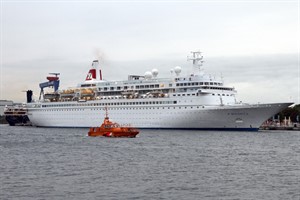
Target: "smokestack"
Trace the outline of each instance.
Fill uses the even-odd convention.
[[[87,81],[96,80],[102,80],[102,73],[100,69],[98,60],[94,60],[92,63],[92,66],[87,75],[85,80]],[[99,72],[98,70],[99,68]]]
[[[96,79],[96,70],[94,69],[90,69],[86,77],[86,81],[87,81],[91,80]]]
[[[29,89],[26,93],[27,99],[27,103],[28,103],[32,102],[32,98],[33,92],[30,90]]]

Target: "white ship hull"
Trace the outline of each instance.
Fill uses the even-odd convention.
[[[281,103],[279,104],[269,104],[247,105],[223,106],[177,105],[147,106],[112,106],[108,108],[111,119],[121,124],[130,124],[135,127],[142,128],[165,129],[192,129],[207,130],[211,129],[216,130],[258,130],[262,123],[270,117],[291,105],[291,103]],[[77,106],[68,107],[66,106],[57,108],[53,107],[48,109],[42,108],[31,108],[28,112],[28,116],[32,124],[36,126],[47,127],[89,127],[98,126],[101,122],[105,114],[103,106]]]

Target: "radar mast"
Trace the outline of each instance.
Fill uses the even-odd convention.
[[[202,73],[200,73],[202,69],[201,68],[203,64],[204,60],[203,62],[203,56],[200,54],[203,52],[197,51],[191,51],[192,56],[188,56],[187,60],[189,61],[192,60],[193,62],[193,74],[195,75],[199,75]]]

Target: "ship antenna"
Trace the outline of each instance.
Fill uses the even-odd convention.
[[[198,74],[199,75],[204,61],[203,60],[203,56],[200,54],[203,52],[197,51],[193,51],[191,52],[192,56],[187,58],[188,61],[192,60],[193,62],[193,68],[194,74]]]
[[[107,106],[105,106],[105,110],[106,114],[105,112],[105,118],[108,119],[108,111]]]

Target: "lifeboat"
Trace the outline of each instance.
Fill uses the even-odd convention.
[[[139,130],[133,127],[127,126],[121,126],[117,123],[110,121],[108,116],[107,109],[106,110],[106,115],[102,124],[100,127],[91,127],[88,133],[88,136],[94,137],[98,136],[111,137],[127,137],[132,138],[136,137],[137,134],[139,134]]]

